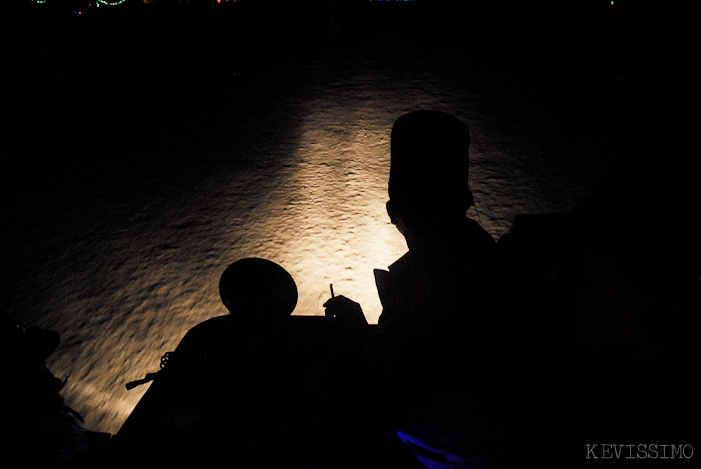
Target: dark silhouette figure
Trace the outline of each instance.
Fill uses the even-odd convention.
[[[675,164],[659,165],[659,150],[625,156],[606,179],[569,214],[517,216],[511,232],[498,241],[510,268],[510,306],[521,310],[520,322],[514,318],[510,341],[518,351],[507,364],[512,388],[521,387],[508,401],[512,434],[511,461],[516,468],[519,460],[538,460],[540,467],[582,467],[603,456],[601,443],[634,444],[611,462],[620,465],[628,457],[633,465],[659,464],[659,459],[672,456],[670,446],[663,455],[663,445],[697,445],[696,433],[688,430],[699,417],[694,381],[688,372],[699,367],[699,291],[697,226],[692,221],[695,215],[682,213],[683,204],[692,202],[684,191],[690,190]],[[685,466],[692,461],[680,460],[678,453],[674,463]]]
[[[492,431],[470,403],[476,399],[478,387],[486,385],[483,377],[485,346],[497,340],[492,326],[499,261],[495,242],[477,223],[467,218],[466,213],[473,201],[468,185],[470,134],[466,125],[451,115],[433,111],[420,111],[404,115],[396,121],[391,134],[391,164],[387,212],[392,222],[405,237],[409,251],[385,271],[375,270],[378,291],[383,308],[371,349],[376,381],[387,421],[383,423],[393,428],[424,462],[434,464],[445,460],[455,465],[465,462],[484,464],[491,458]],[[342,318],[353,317],[363,313],[358,305],[341,295],[326,302],[327,315]]]
[[[150,377],[154,382],[115,437],[111,460],[113,466],[161,467],[171,464],[178,467],[208,467],[315,468],[372,467],[363,462],[369,457],[364,449],[353,444],[360,440],[350,436],[359,428],[363,413],[355,394],[362,384],[353,380],[363,375],[361,353],[357,342],[342,325],[323,317],[290,316],[297,302],[297,290],[294,280],[281,266],[265,259],[247,258],[235,262],[222,273],[219,286],[222,301],[230,313],[209,319],[189,330],[173,353],[166,354],[162,370]]]
[[[110,438],[108,434],[92,432],[83,428],[81,416],[66,405],[61,394],[65,381],[58,378],[48,369],[45,362],[54,352],[60,344],[60,337],[57,332],[36,326],[26,328],[3,313],[0,318],[0,343],[3,383],[0,394],[5,407],[3,414],[2,456],[0,460],[3,467],[14,468],[53,468],[64,467],[77,458],[107,445]]]
[[[271,441],[277,441],[284,446],[290,441],[282,437],[285,420],[282,409],[294,391],[289,388],[292,370],[284,366],[291,351],[286,347],[288,337],[283,330],[297,302],[297,288],[291,276],[279,265],[263,259],[247,258],[233,263],[222,274],[219,285],[221,299],[230,314],[210,318],[188,331],[176,349],[163,357],[161,370],[153,376],[154,383],[127,420],[115,438],[116,452],[129,455],[127,463],[145,467],[170,463],[185,467],[212,467],[227,461],[249,467],[268,467],[272,465],[271,458],[280,452]]]

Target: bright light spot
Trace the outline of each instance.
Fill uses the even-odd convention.
[[[302,122],[296,157],[279,174],[279,182],[261,212],[258,239],[277,239],[277,244],[268,248],[268,258],[277,259],[291,274],[297,283],[300,295],[296,315],[323,315],[323,304],[330,296],[328,284],[333,284],[336,295],[346,296],[360,303],[369,323],[376,323],[381,311],[373,274],[373,268],[386,268],[407,250],[402,236],[390,222],[385,209],[389,163],[389,125],[374,126],[365,118],[367,110],[330,109],[325,101],[318,110],[312,101],[310,112]]]

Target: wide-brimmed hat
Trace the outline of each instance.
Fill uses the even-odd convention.
[[[274,262],[264,259],[251,257],[238,260],[227,267],[220,278],[219,288],[222,301],[228,310],[234,314],[242,314],[255,313],[256,319],[270,319],[281,318],[289,316],[295,308],[298,298],[298,290],[292,277],[284,268]]]

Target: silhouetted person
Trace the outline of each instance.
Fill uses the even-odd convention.
[[[509,402],[513,411],[514,457],[539,460],[539,467],[557,468],[587,466],[586,444],[600,446],[589,456],[601,458],[601,443],[610,441],[619,444],[635,444],[632,465],[660,462],[635,459],[648,457],[647,445],[692,444],[696,448],[697,434],[687,429],[699,418],[695,387],[688,371],[699,367],[699,331],[698,234],[683,205],[690,201],[685,192],[689,190],[675,163],[659,166],[659,156],[670,150],[658,150],[623,157],[610,175],[568,214],[518,216],[510,233],[499,241],[513,272],[510,293],[526,318],[512,338],[520,353],[512,358],[512,382],[524,389]]]
[[[167,461],[185,467],[209,467],[227,463],[251,467],[270,467],[276,463],[281,449],[286,450],[291,440],[283,438],[287,416],[285,407],[297,390],[291,389],[294,370],[289,365],[290,353],[288,320],[297,303],[297,290],[294,280],[280,265],[264,259],[246,258],[234,262],[222,273],[219,284],[220,296],[229,313],[206,320],[189,330],[174,351],[167,354],[151,388],[122,427],[115,440],[131,460],[125,462],[142,466],[159,465]]]
[[[297,290],[294,280],[281,266],[265,259],[247,258],[234,262],[223,272],[219,284],[221,300],[230,313],[207,320],[189,330],[173,353],[167,354],[165,366],[156,376],[153,384],[115,438],[121,463],[132,466],[151,467],[171,463],[183,467],[209,467],[232,466],[266,468],[296,467],[325,468],[358,467],[348,450],[346,433],[358,428],[349,421],[359,417],[349,409],[357,405],[348,394],[354,388],[346,383],[362,373],[355,371],[360,365],[352,344],[346,345],[346,332],[326,317],[290,316],[297,302]]]
[[[470,136],[467,126],[454,116],[434,111],[418,111],[402,116],[395,122],[391,137],[391,163],[387,212],[392,222],[405,237],[409,251],[385,271],[375,271],[379,296],[383,306],[372,349],[378,387],[396,430],[400,431],[404,440],[426,459],[459,458],[466,455],[449,454],[448,446],[457,445],[457,452],[462,453],[459,440],[464,436],[471,448],[469,456],[476,460],[489,459],[487,444],[490,437],[482,423],[474,422],[474,435],[463,435],[467,406],[474,390],[484,385],[484,345],[496,340],[490,322],[496,297],[495,286],[499,265],[495,242],[475,221],[467,218],[466,212],[474,201],[468,186]],[[336,297],[325,303],[327,315],[341,318],[362,315],[359,305],[343,297]]]
[[[60,337],[57,332],[36,326],[25,328],[4,314],[0,315],[0,359],[3,383],[0,393],[3,405],[3,428],[0,463],[1,467],[18,468],[62,468],[76,458],[108,443],[110,435],[87,431],[82,426],[82,417],[66,405],[61,393],[65,381],[56,377],[47,367],[45,362],[54,352],[60,344]]]

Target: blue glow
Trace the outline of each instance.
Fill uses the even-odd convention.
[[[481,457],[467,458],[439,448],[426,441],[400,430],[397,434],[401,440],[414,454],[427,469],[448,469],[456,467],[483,467],[484,462]]]

